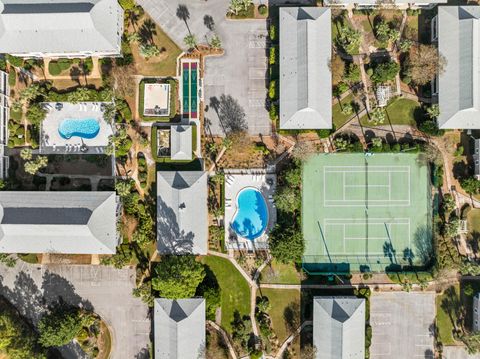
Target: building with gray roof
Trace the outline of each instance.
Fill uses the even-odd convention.
[[[170,158],[175,161],[182,160],[192,160],[193,156],[192,147],[192,125],[176,125],[171,127],[170,140],[170,152],[171,150]]]
[[[157,249],[160,254],[196,254],[203,255],[207,254],[208,228],[207,185],[207,172],[199,171],[158,171],[157,176]]]
[[[9,161],[9,157],[5,155],[5,148],[8,143],[8,122],[10,115],[9,111],[10,111],[9,103],[10,101],[10,87],[8,81],[8,74],[5,72],[0,70],[0,179],[5,179],[8,175]]]
[[[119,56],[121,52],[121,37],[123,33],[123,10],[116,0],[0,0],[0,52],[22,57],[76,57],[99,56]]]
[[[280,44],[280,129],[332,129],[332,76],[330,68],[330,62],[332,49],[331,38],[331,12],[329,8],[313,7],[286,7],[280,9],[280,34],[279,38]]]
[[[0,253],[49,253],[72,254],[115,254],[118,238],[116,231],[117,219],[117,204],[115,192],[57,192],[1,191],[0,196]]]
[[[154,359],[199,359],[205,357],[205,341],[206,337],[205,318],[205,299],[201,298],[181,299],[175,300],[160,298],[154,300]]]
[[[480,12],[480,6],[440,6],[438,10],[438,44],[439,52],[447,61],[443,72],[439,74],[438,85],[438,98],[440,114],[437,120],[440,129],[480,129],[480,77],[479,73],[480,55],[480,28],[479,24]]]
[[[325,297],[314,297],[313,302],[313,343],[317,350],[316,359],[365,359],[365,299],[351,296],[345,297],[337,296]]]
[[[389,7],[393,7],[401,9],[405,9],[413,7],[426,8],[431,8],[438,4],[447,3],[447,0],[434,0],[415,2],[411,0],[347,0],[326,0],[325,3],[328,6],[339,6],[348,8],[352,7],[359,8],[372,8],[382,6]]]

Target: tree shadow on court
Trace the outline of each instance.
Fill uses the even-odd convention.
[[[413,261],[415,257],[415,255],[411,248],[406,247],[403,251],[403,258],[402,256],[403,261],[407,262],[409,266],[413,266]]]
[[[383,247],[384,257],[388,257],[389,260],[391,264],[397,264],[396,255],[396,251],[393,245],[390,241],[385,241],[383,245]]]
[[[421,261],[422,266],[428,266],[432,260],[433,254],[433,245],[432,241],[431,228],[428,226],[424,225],[418,227],[415,232],[413,238],[413,242],[417,258]]]

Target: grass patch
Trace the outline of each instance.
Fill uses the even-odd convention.
[[[154,122],[168,122],[172,120],[176,117],[178,111],[177,106],[177,84],[176,80],[172,79],[167,79],[166,81],[157,79],[150,79],[142,79],[139,85],[139,99],[138,110],[140,118],[145,121]],[[166,83],[170,84],[170,116],[144,116],[144,100],[145,84],[149,83]]]
[[[11,107],[10,109],[10,119],[11,119],[16,122],[20,122],[22,118],[23,114],[22,110],[21,109],[18,111],[14,111]]]
[[[260,281],[262,283],[287,284],[299,284],[301,280],[301,277],[294,264],[285,264],[272,260],[269,266],[265,267],[261,274]]]
[[[139,55],[139,51],[138,44],[132,44],[132,51],[135,61],[135,65],[138,73],[145,76],[176,76],[177,57],[181,54],[181,50],[174,41],[172,41],[164,31],[158,26],[156,26],[153,38],[154,43],[162,50],[159,56],[146,59]],[[142,24],[142,21],[138,22]]]
[[[222,318],[221,323],[222,327],[230,333],[232,332],[231,323],[234,318],[234,312],[238,311],[241,316],[250,314],[250,289],[246,281],[233,265],[226,259],[214,256],[206,256],[202,258],[202,263],[208,266],[215,276],[222,291],[221,297],[221,302]]]
[[[423,281],[432,281],[433,279],[432,274],[429,272],[423,271],[420,271],[416,272],[388,272],[387,275],[392,282],[398,284],[405,283],[403,282],[407,281],[411,283],[419,283]]]
[[[378,125],[405,125],[416,126],[417,120],[420,121],[424,118],[424,111],[421,107],[419,102],[413,100],[402,98],[397,98],[392,101],[385,109],[387,114],[387,118],[384,123]],[[368,122],[368,116],[364,115],[360,121],[363,126],[373,126],[372,123]]]
[[[29,254],[17,254],[18,258],[25,262],[32,264],[38,264],[39,262],[38,258],[36,254],[31,253]]]
[[[438,340],[444,345],[455,345],[456,341],[454,340],[453,335],[454,326],[452,321],[456,321],[458,320],[456,311],[452,308],[450,304],[455,302],[455,296],[458,300],[460,294],[460,290],[459,285],[455,285],[448,288],[443,294],[436,297],[436,310],[437,314],[436,319],[436,323],[438,330]]]
[[[337,129],[344,125],[350,118],[354,116],[354,114],[348,115],[343,114],[342,111],[342,105],[348,104],[353,102],[353,96],[354,95],[350,94],[349,95],[339,102],[336,103],[332,108],[332,118],[336,129]]]
[[[292,329],[300,325],[300,291],[292,289],[285,290],[271,289],[262,289],[261,294],[268,297],[271,307],[269,313],[272,324],[272,328],[281,343],[292,333]]]
[[[480,232],[480,209],[474,209],[470,210],[467,216],[467,220],[469,231],[470,232]]]

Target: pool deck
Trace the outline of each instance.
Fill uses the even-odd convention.
[[[268,173],[263,169],[250,169],[246,170],[231,170],[225,171],[225,244],[227,249],[243,250],[268,249],[268,232],[272,229],[276,222],[276,208],[272,198],[276,188],[276,174],[272,173]],[[252,187],[258,189],[264,197],[267,205],[269,215],[267,228],[264,234],[252,241],[239,236],[231,229],[230,224],[234,219],[237,209],[237,196],[240,191],[247,187]]]
[[[108,139],[113,133],[113,129],[111,124],[106,122],[103,117],[103,112],[101,108],[102,102],[83,102],[74,104],[66,102],[62,102],[63,107],[60,111],[55,108],[56,102],[50,102],[42,104],[47,111],[46,116],[42,123],[40,131],[40,153],[45,154],[103,154],[108,143]],[[65,119],[86,119],[92,118],[98,121],[100,128],[99,132],[95,137],[90,139],[74,136],[69,139],[65,139],[59,134],[58,129],[61,122]],[[87,152],[81,152],[80,148],[83,143],[87,146]]]

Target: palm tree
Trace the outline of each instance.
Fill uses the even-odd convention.
[[[141,44],[139,50],[141,56],[147,59],[151,58],[149,57],[158,56],[160,53],[160,49],[155,45],[146,44],[148,45]]]
[[[191,34],[186,36],[185,35],[184,41],[185,45],[189,47],[189,49],[192,49],[197,47],[197,41],[195,35]]]
[[[215,34],[210,41],[210,46],[214,49],[221,49],[222,47],[222,45],[221,40],[217,34]]]
[[[186,26],[189,33],[190,35],[191,33],[191,32],[189,28],[187,20],[191,19],[190,18],[190,14],[187,6],[182,4],[180,4],[177,8],[176,12],[176,16],[181,20],[184,21]]]

